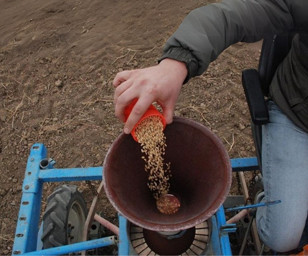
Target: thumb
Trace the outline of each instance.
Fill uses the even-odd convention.
[[[167,124],[168,124],[172,123],[174,114],[174,107],[170,106],[167,106],[163,108],[163,114]]]

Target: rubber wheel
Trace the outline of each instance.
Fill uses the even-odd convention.
[[[43,245],[44,249],[80,242],[82,238],[83,229],[84,225],[87,215],[87,210],[85,201],[81,193],[77,190],[77,186],[71,185],[61,185],[48,197],[46,209],[43,216],[43,232],[41,238]]]

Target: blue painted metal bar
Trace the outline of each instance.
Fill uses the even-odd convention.
[[[237,211],[243,210],[246,209],[250,209],[254,208],[267,206],[274,205],[282,202],[280,201],[282,200],[273,200],[275,201],[262,202],[255,204],[245,205],[236,207],[228,208],[227,207],[226,212]]]
[[[98,239],[81,242],[68,245],[61,246],[38,251],[34,251],[23,254],[24,255],[41,255],[39,256],[48,255],[65,255],[74,252],[79,252],[85,250],[89,250],[98,248],[106,246],[114,245],[116,244],[116,240],[114,236],[108,236],[110,237],[106,237]]]
[[[233,231],[237,230],[233,228],[234,226],[235,225],[230,226],[230,227],[226,225],[226,220],[223,206],[221,206],[216,213],[217,221],[217,228],[219,231],[219,236],[221,248],[221,254],[224,255],[232,255],[231,247],[229,238],[228,233],[226,227],[228,227],[229,231]]]
[[[57,169],[49,169],[41,170],[40,174],[39,175],[39,179],[44,182],[50,182],[71,181],[92,180],[102,180],[103,167],[91,167],[87,168],[79,168]]]
[[[119,236],[118,251],[118,255],[129,255],[130,253],[129,238],[128,240],[127,228],[128,222],[126,218],[119,214],[118,216],[119,218],[119,229],[120,233]]]
[[[211,218],[212,225],[211,234],[211,241],[210,241],[213,253],[213,255],[222,255],[222,253],[220,243],[218,228],[217,224],[217,220],[216,215],[213,215]]]
[[[42,222],[39,229],[38,233],[38,237],[37,242],[36,250],[42,250],[43,246],[43,243],[41,239],[38,239],[42,236],[43,232],[43,222]]]
[[[47,150],[43,144],[34,144],[31,149],[26,168],[25,176],[23,184],[23,191],[20,208],[16,230],[14,243],[13,248],[13,255],[22,254],[36,249],[37,243],[38,225],[39,221],[40,213],[42,190],[42,183],[41,185],[38,178],[40,170],[39,164],[41,160],[47,156]]]
[[[250,158],[237,158],[231,159],[231,163],[232,169],[234,172],[245,171],[249,171],[258,170],[260,169],[258,163],[258,161],[256,157],[252,157]]]

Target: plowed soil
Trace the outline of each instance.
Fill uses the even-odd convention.
[[[86,0],[82,1],[72,0],[65,1],[55,0],[45,1],[29,0],[25,1],[7,0],[0,0],[0,181],[0,255],[11,254],[21,195],[21,189],[30,148],[36,142],[44,143],[48,150],[48,155],[54,159],[58,168],[101,166],[107,151],[113,141],[122,131],[123,124],[114,117],[112,80],[118,71],[145,67],[156,64],[165,41],[176,29],[182,20],[192,9],[214,1],[198,0],[155,0],[150,1],[136,0]],[[253,44],[240,43],[230,47],[211,65],[205,74],[192,80],[184,86],[175,111],[175,115],[193,119],[208,127],[221,138],[231,158],[253,156],[255,152],[251,135],[249,114],[241,83],[241,71],[246,68],[253,68],[257,66],[261,42]],[[116,213],[104,197],[101,204],[106,211],[105,216],[110,220],[116,219]],[[92,194],[90,188],[84,181],[78,184],[90,203]],[[46,196],[54,189],[55,184],[46,184],[44,190],[43,207],[45,206]],[[235,178],[232,192],[237,193],[237,184]]]

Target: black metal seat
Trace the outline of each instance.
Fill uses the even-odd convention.
[[[266,101],[269,93],[269,87],[275,72],[279,64],[281,63],[288,53],[290,49],[293,36],[293,32],[288,34],[276,35],[265,37],[262,46],[258,70],[254,69],[247,69],[242,72],[242,82],[250,113],[252,122],[252,131],[256,149],[260,170],[261,168],[261,159],[262,137],[262,125],[268,123],[269,118]]]

